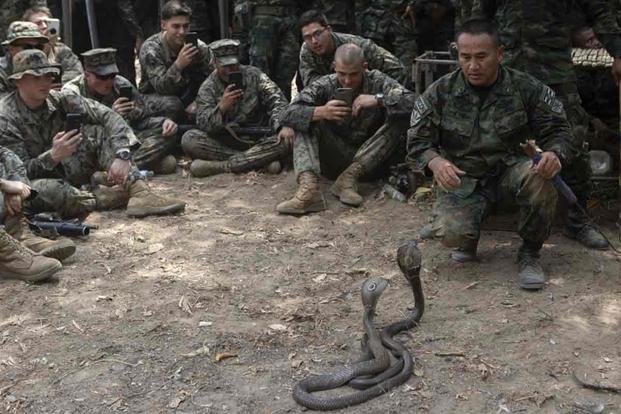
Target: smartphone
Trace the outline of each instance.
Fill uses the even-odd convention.
[[[126,98],[130,101],[132,100],[133,94],[133,87],[131,86],[121,86],[119,92],[120,97],[125,98]]]
[[[67,113],[66,117],[65,128],[65,132],[67,132],[73,130],[79,130],[82,124],[82,114],[78,113]]]
[[[229,75],[228,73],[229,85],[233,84],[237,87],[234,89],[244,89],[244,85],[242,73],[238,71],[234,72],[230,72]]]
[[[58,39],[60,38],[60,20],[55,18],[48,18],[46,22],[47,24],[49,36],[53,38]]]
[[[198,36],[196,32],[187,32],[185,38],[185,43],[191,43],[193,46],[198,47]]]
[[[53,77],[53,83],[57,85],[62,85],[62,80],[63,70],[61,66],[59,65],[55,65],[55,67],[59,69],[59,70],[58,74],[54,74]]]
[[[347,105],[351,107],[353,103],[353,89],[351,88],[337,88],[334,97],[335,100],[339,100],[343,101],[347,103]]]

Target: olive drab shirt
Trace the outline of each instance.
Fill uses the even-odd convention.
[[[564,165],[574,156],[576,149],[572,147],[570,128],[561,103],[551,89],[529,75],[512,69],[501,67],[498,80],[486,93],[481,94],[468,83],[460,69],[444,76],[430,86],[415,102],[408,132],[408,162],[418,170],[424,170],[430,160],[440,155],[447,159],[466,172],[467,177],[477,180],[502,170],[502,165],[510,166],[527,158],[520,144],[529,139],[535,139],[537,144],[545,151],[554,151]]]
[[[269,77],[256,67],[241,65],[240,70],[242,74],[244,85],[244,91],[243,98],[229,111],[224,116],[217,106],[224,93],[227,84],[221,79],[215,71],[207,78],[201,87],[196,98],[197,110],[197,123],[200,129],[208,133],[223,133],[226,124],[235,124],[239,126],[270,126],[274,132],[280,128],[280,115],[288,103],[283,93]]]

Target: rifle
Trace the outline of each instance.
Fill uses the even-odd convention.
[[[38,214],[29,218],[28,222],[30,229],[39,234],[44,233],[72,237],[83,236],[87,236],[90,234],[90,230],[98,229],[98,226],[86,224],[78,221],[77,220],[67,221],[56,219],[46,214]]]

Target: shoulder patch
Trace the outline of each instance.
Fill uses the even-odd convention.
[[[410,122],[410,126],[413,126],[417,124],[427,115],[431,112],[431,108],[428,102],[423,96],[419,96],[415,101],[413,110],[411,116]]]
[[[562,103],[556,96],[553,90],[549,86],[544,86],[544,91],[542,97],[543,102],[555,113],[563,113],[563,107]]]

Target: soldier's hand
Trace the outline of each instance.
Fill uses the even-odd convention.
[[[108,171],[108,182],[114,184],[124,184],[128,176],[131,165],[131,162],[128,160],[122,160],[118,158],[115,158],[110,167]]]
[[[283,141],[287,143],[288,146],[291,150],[293,147],[293,141],[295,137],[295,133],[293,129],[289,127],[282,127],[277,136],[277,143],[279,144]]]
[[[131,112],[135,107],[135,106],[134,102],[125,97],[119,97],[112,105],[112,109],[116,112],[122,116],[125,116]]]
[[[611,71],[617,85],[618,86],[620,85],[621,79],[621,58],[615,58],[612,66]]]
[[[69,131],[60,131],[54,136],[52,145],[51,154],[52,159],[56,163],[68,158],[76,151],[82,141],[82,134],[77,130],[73,130]]]
[[[352,105],[352,116],[356,117],[360,115],[362,109],[367,108],[371,108],[378,107],[379,103],[374,95],[365,94],[363,95],[359,95],[354,101]]]
[[[551,179],[561,170],[562,166],[560,161],[558,157],[554,152],[550,151],[546,151],[541,154],[541,160],[533,167],[536,173],[545,179]]]
[[[351,115],[352,110],[345,101],[337,100],[331,100],[323,106],[316,107],[313,116],[313,121],[319,120],[338,121],[344,120],[347,116]]]
[[[218,105],[219,108],[222,113],[226,113],[238,102],[242,99],[243,95],[243,89],[237,89],[235,85],[231,84],[226,87],[224,91],[223,95]]]
[[[165,138],[166,137],[172,136],[177,132],[178,126],[175,122],[170,119],[166,119],[162,125],[162,134]]]
[[[6,194],[19,195],[23,199],[29,198],[31,188],[26,184],[20,181],[16,181],[0,179],[0,190]]]
[[[198,48],[190,43],[186,43],[181,49],[176,59],[175,64],[179,70],[183,70],[191,64],[199,53],[200,52]]]
[[[21,212],[22,208],[22,197],[18,194],[5,194],[4,200],[5,208],[8,214],[12,216],[17,214],[17,213]]]
[[[467,174],[451,162],[441,157],[437,157],[430,160],[427,166],[433,173],[435,179],[442,189],[448,191],[456,189],[461,185],[461,181],[460,176]]]

